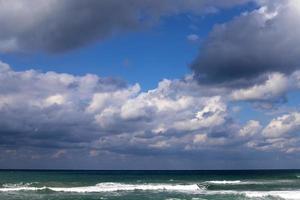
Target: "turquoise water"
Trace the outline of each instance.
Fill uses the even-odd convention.
[[[268,170],[234,171],[14,171],[4,170],[0,172],[0,200],[94,200],[98,199],[117,200],[137,199],[142,200],[178,200],[182,199],[193,200],[239,200],[256,199],[263,200],[267,199],[271,200],[280,199],[300,199],[300,171],[296,170]]]

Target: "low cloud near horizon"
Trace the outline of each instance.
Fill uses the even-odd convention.
[[[268,82],[247,91],[212,88],[200,85],[190,76],[180,79],[160,81],[156,89],[142,92],[139,84],[127,85],[121,81],[90,74],[79,76],[49,72],[42,73],[34,70],[20,71],[14,71],[8,64],[0,63],[0,112],[1,116],[0,129],[0,136],[2,161],[8,159],[10,154],[17,155],[30,160],[49,159],[57,160],[75,157],[78,152],[83,156],[92,160],[104,154],[111,154],[120,156],[145,157],[155,157],[174,156],[186,159],[202,154],[217,155],[225,155],[221,160],[230,160],[235,154],[243,157],[242,148],[245,155],[255,158],[261,152],[269,154],[275,153],[293,155],[298,154],[300,138],[295,134],[300,128],[299,124],[300,112],[296,111],[276,116],[267,123],[262,122],[252,119],[245,123],[241,123],[233,118],[235,113],[231,107],[238,101],[256,100],[266,101],[266,96],[259,93],[270,93],[270,99],[289,90],[289,84],[284,88],[273,87]],[[288,79],[282,74],[273,74],[269,79]],[[299,84],[299,77],[295,73],[292,78]]]

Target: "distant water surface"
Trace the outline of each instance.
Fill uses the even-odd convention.
[[[285,199],[290,200],[300,200],[300,170],[257,170],[217,171],[40,171],[8,170],[0,170],[0,200],[98,200],[102,199],[111,200],[205,200],[279,200]]]

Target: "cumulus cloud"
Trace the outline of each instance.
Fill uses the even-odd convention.
[[[248,88],[242,89],[233,90],[232,95],[231,95],[233,100],[247,100],[251,101],[260,100],[260,101],[267,100],[276,100],[277,98],[281,98],[287,92],[289,88],[289,84],[288,79],[285,75],[278,73],[268,74],[268,78],[264,83],[255,85]]]
[[[227,110],[226,105],[222,99],[218,96],[201,96],[197,91],[193,92],[181,89],[187,87],[191,83],[185,83],[180,80],[162,80],[156,89],[145,92],[138,93],[134,85],[129,95],[123,95],[127,98],[118,98],[117,102],[101,108],[94,113],[96,122],[104,129],[109,131],[114,134],[122,133],[122,140],[125,147],[132,143],[136,146],[140,143],[149,142],[143,146],[156,147],[175,147],[167,143],[173,143],[179,138],[183,138],[193,134],[197,131],[207,129],[205,132],[210,133],[212,129],[225,124],[227,120]],[[116,139],[114,143],[118,144],[119,137],[115,137],[108,136],[108,140]],[[90,105],[93,105],[97,100],[97,99],[93,99]],[[115,97],[112,97],[112,103]],[[125,143],[124,140],[130,140]]]
[[[248,121],[246,125],[240,129],[239,134],[240,136],[245,137],[250,137],[255,135],[259,133],[260,133],[260,132],[262,128],[262,126],[259,121],[251,120],[249,121]]]
[[[1,116],[0,129],[0,140],[1,146],[11,149],[18,148],[43,148],[56,150],[51,154],[56,158],[66,154],[68,149],[84,149],[88,152],[93,152],[92,155],[97,155],[97,151],[132,153],[133,149],[141,149],[140,153],[158,149],[163,150],[176,149],[176,151],[185,151],[186,146],[196,137],[195,141],[200,141],[198,134],[203,133],[208,138],[221,138],[226,141],[226,133],[222,129],[230,125],[230,117],[227,112],[226,100],[217,95],[203,95],[200,91],[200,86],[192,79],[188,77],[182,80],[164,80],[159,83],[157,88],[147,91],[141,91],[139,84],[127,86],[123,81],[107,78],[102,78],[95,75],[76,76],[69,74],[62,74],[54,72],[48,72],[44,73],[33,70],[21,71],[14,71],[6,63],[0,63],[0,112]]]
[[[265,137],[273,138],[274,137],[282,137],[289,136],[289,134],[293,134],[295,131],[299,131],[300,129],[300,113],[296,112],[294,112],[282,116],[272,120],[262,132]]]
[[[204,155],[209,152],[215,155],[224,155],[224,159],[230,158],[233,152],[238,152],[277,151],[284,153],[291,153],[298,152],[297,146],[300,140],[295,133],[299,130],[299,113],[295,112],[276,117],[266,125],[256,120],[250,120],[243,125],[234,120],[228,104],[235,104],[231,99],[232,94],[225,90],[207,87],[198,84],[191,76],[187,76],[183,79],[162,80],[154,90],[143,91],[138,84],[128,85],[122,81],[89,74],[82,76],[52,72],[39,72],[34,70],[20,71],[14,71],[9,65],[0,62],[0,150],[4,155],[18,157],[22,151],[22,159],[26,157],[31,160],[54,159],[58,162],[62,159],[76,159],[78,155],[95,159],[103,156],[109,159],[132,156],[139,156],[170,155],[179,157]]]
[[[150,26],[158,21],[160,17],[165,16],[188,12],[196,14],[201,14],[220,8],[224,8],[248,2],[250,0],[236,1],[238,0],[222,1],[176,0],[177,1],[168,0],[130,0],[126,1],[114,0],[91,0],[87,1],[75,0],[28,0],[10,1],[0,0],[0,25],[1,29],[0,38],[0,52],[6,52],[23,51],[27,52],[40,50],[48,52],[60,52],[74,49],[98,40],[102,40],[110,36],[123,32],[133,31]]]
[[[243,136],[244,134],[242,133],[250,131],[252,136],[251,140],[248,140],[245,144],[247,147],[266,152],[279,152],[286,153],[290,154],[295,153],[300,151],[299,145],[300,143],[300,138],[298,134],[300,127],[300,116],[299,112],[290,112],[283,115],[276,117],[269,122],[264,128],[257,122],[253,121],[249,121],[247,125],[239,131]],[[252,128],[249,127],[252,126]]]
[[[299,54],[300,28],[300,9],[299,2],[295,0],[288,0],[286,1],[262,1],[262,7],[253,11],[244,13],[229,22],[215,26],[213,30],[210,34],[197,58],[192,65],[196,77],[201,83],[221,84],[233,87],[242,87],[256,84],[263,81],[268,78],[268,73],[278,72],[286,75],[291,73],[300,68]]]
[[[1,63],[0,66],[0,110],[1,116],[0,129],[1,145],[12,145],[16,147],[29,146],[59,147],[60,146],[79,146],[96,138],[98,134],[96,125],[93,124],[93,117],[85,112],[86,107],[95,92],[105,92],[112,91],[126,87],[123,82],[117,80],[106,78],[101,78],[95,75],[75,76],[68,74],[60,74],[53,72],[42,73],[32,70],[18,72],[11,70],[7,64]],[[90,134],[83,136],[88,129]]]
[[[231,88],[225,87],[227,92],[231,94],[228,95],[229,100],[234,102],[237,101],[243,101],[250,102],[255,108],[264,109],[262,110],[278,109],[282,108],[283,105],[289,101],[288,95],[289,93],[299,91],[300,87],[299,69],[290,75],[286,75],[282,73],[274,72],[266,75],[266,80],[262,82],[257,83],[253,83],[254,85],[248,87],[240,88]]]

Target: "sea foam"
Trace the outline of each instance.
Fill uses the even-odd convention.
[[[243,183],[239,180],[235,180],[231,181],[223,180],[222,181],[218,180],[215,180],[211,181],[206,181],[206,183],[215,184],[240,184]]]
[[[203,183],[214,185],[253,185],[270,184],[274,184],[291,183],[295,181],[293,180],[263,180],[259,181],[247,180],[242,181],[238,180],[213,180],[211,181],[206,181]]]
[[[222,190],[218,191],[203,191],[203,194],[210,195],[242,195],[248,197],[248,198],[263,199],[266,197],[270,197],[283,199],[288,200],[299,200],[300,198],[300,190],[288,191],[245,191],[227,190]]]
[[[245,191],[227,190],[211,191],[206,189],[196,184],[135,184],[113,183],[100,183],[93,186],[73,187],[36,187],[26,186],[30,184],[20,184],[12,185],[12,184],[7,187],[0,188],[0,192],[5,192],[28,191],[35,191],[50,190],[56,192],[82,193],[92,193],[107,192],[130,191],[140,190],[143,191],[168,191],[188,193],[194,193],[208,195],[243,195],[250,198],[262,198],[271,196],[273,197],[277,197],[288,200],[300,200],[300,190],[288,191]],[[233,183],[232,181],[228,183],[223,182],[227,184]]]
[[[261,198],[270,196],[275,197],[279,197],[288,200],[299,200],[300,198],[300,191],[298,190],[296,191],[270,191],[266,192],[262,191],[252,191],[244,192],[244,193],[247,197],[254,198]]]
[[[30,191],[47,190],[45,189],[51,190],[57,192],[72,192],[77,193],[106,192],[123,191],[144,190],[153,190],[168,191],[189,192],[196,192],[200,190],[201,190],[197,184],[191,184],[187,185],[179,184],[133,184],[113,183],[100,183],[94,186],[74,187],[28,187],[26,186],[18,187],[0,188],[0,192],[24,191]]]

